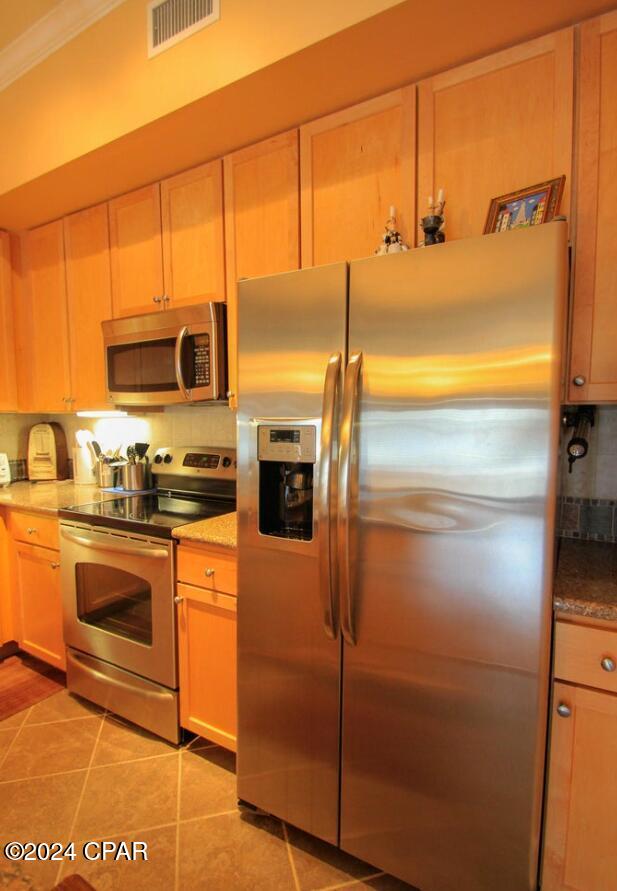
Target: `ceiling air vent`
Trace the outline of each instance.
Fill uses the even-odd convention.
[[[167,49],[187,37],[218,20],[220,16],[220,0],[154,0],[148,6],[148,56],[151,57]]]

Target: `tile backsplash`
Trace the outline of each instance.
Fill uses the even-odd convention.
[[[151,447],[149,454],[153,454],[156,448],[169,445],[236,447],[236,415],[225,406],[173,406],[162,412],[155,412],[142,415],[131,415],[124,418],[99,419],[83,418],[72,415],[46,415],[0,414],[0,452],[6,452],[11,463],[27,458],[28,431],[33,424],[43,421],[58,421],[66,433],[70,458],[72,448],[76,445],[75,434],[78,429],[90,429],[104,450],[120,445],[125,448],[127,444],[137,441],[149,442]],[[13,464],[12,470],[19,471],[19,464]]]

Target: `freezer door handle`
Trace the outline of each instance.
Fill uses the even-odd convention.
[[[332,488],[333,470],[333,447],[337,416],[337,405],[342,358],[340,353],[333,353],[327,363],[324,386],[322,414],[319,484],[319,587],[325,634],[333,640],[337,637],[337,623],[334,602],[337,581],[336,574],[336,520],[332,518],[333,506]]]
[[[362,352],[354,352],[349,360],[345,378],[340,436],[337,533],[338,543],[338,577],[340,597],[341,628],[345,643],[356,646],[353,610],[353,581],[351,572],[350,549],[350,528],[354,520],[352,514],[355,509],[355,498],[352,493],[353,477],[352,459],[353,455],[354,427],[356,418],[358,391],[362,361]]]

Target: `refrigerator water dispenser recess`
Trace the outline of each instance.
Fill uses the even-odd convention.
[[[259,472],[259,530],[261,534],[280,538],[310,541],[313,536],[313,472],[316,459],[316,426],[278,424],[274,425],[261,425],[257,428]]]

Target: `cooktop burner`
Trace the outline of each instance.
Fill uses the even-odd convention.
[[[178,526],[235,511],[235,450],[197,447],[157,449],[152,468],[159,489],[155,493],[123,495],[107,501],[66,508],[58,511],[61,518],[84,522],[90,525],[135,532],[159,538],[171,538],[171,531]]]

